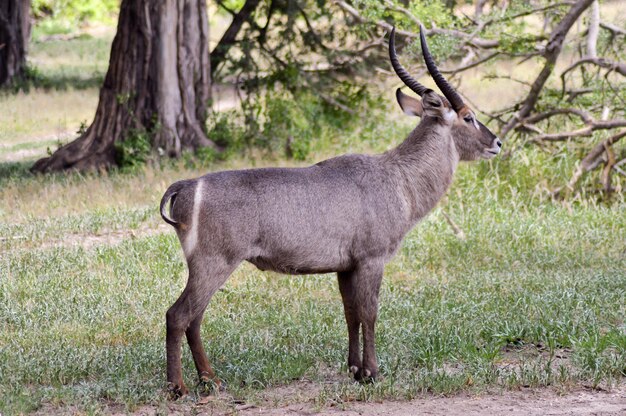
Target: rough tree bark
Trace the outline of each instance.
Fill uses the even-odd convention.
[[[27,47],[30,34],[30,20],[29,16],[30,0],[2,0],[0,3],[0,87],[8,85],[16,78],[22,76],[25,68]]]
[[[205,0],[122,0],[117,31],[112,47],[108,71],[100,92],[99,102],[93,122],[86,132],[72,142],[62,147],[49,157],[37,161],[32,168],[32,172],[46,172],[70,169],[82,170],[105,169],[116,164],[116,143],[139,131],[148,134],[153,148],[172,157],[178,156],[183,149],[194,149],[215,145],[207,137],[204,130],[210,96],[210,67],[208,45],[208,21]]]

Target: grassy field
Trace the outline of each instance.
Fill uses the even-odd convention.
[[[388,266],[382,290],[377,343],[383,381],[373,385],[354,384],[346,372],[347,336],[336,280],[332,275],[291,277],[261,272],[247,264],[238,269],[211,303],[201,330],[218,375],[227,382],[229,398],[255,403],[268,389],[310,381],[307,399],[321,408],[357,400],[408,399],[421,395],[551,386],[563,391],[579,386],[608,389],[624,381],[626,362],[626,205],[622,195],[603,203],[589,197],[555,202],[547,194],[553,180],[566,178],[575,168],[567,154],[551,156],[536,149],[524,149],[506,159],[461,166],[446,200],[409,234],[397,258]],[[186,273],[181,250],[173,230],[161,225],[156,205],[167,186],[175,180],[215,170],[247,166],[292,165],[292,161],[239,158],[197,169],[183,161],[149,168],[138,174],[29,176],[27,166],[58,140],[60,133],[73,132],[93,114],[98,90],[71,88],[65,91],[32,90],[30,94],[0,96],[3,108],[15,109],[0,115],[0,413],[8,415],[44,409],[92,414],[120,407],[130,411],[145,404],[160,408],[165,403],[165,312],[185,285]],[[363,121],[358,129],[326,135],[313,150],[309,162],[346,151],[382,151],[401,141],[415,121],[378,114]],[[193,387],[196,373],[187,347],[183,354],[185,379]],[[459,239],[445,220],[444,212],[458,224],[467,238]],[[298,391],[279,399],[283,402],[303,400]],[[195,401],[203,391],[196,389],[189,400]]]
[[[386,270],[377,336],[383,381],[373,386],[354,385],[345,372],[346,332],[336,281],[332,276],[289,277],[260,272],[250,266],[241,267],[212,301],[203,329],[208,351],[233,396],[249,400],[264,389],[305,378],[319,384],[317,399],[321,405],[358,399],[408,398],[428,392],[449,394],[467,389],[555,385],[565,389],[579,384],[607,388],[621,381],[626,369],[626,254],[626,220],[623,202],[608,206],[580,203],[565,205],[533,201],[497,175],[505,162],[463,167],[447,202],[409,235],[398,258]],[[19,209],[2,212],[0,270],[0,388],[3,408],[6,413],[31,411],[44,403],[96,411],[114,402],[131,406],[164,401],[164,312],[180,293],[185,281],[185,268],[178,242],[172,230],[144,236],[140,230],[157,228],[156,200],[169,178],[188,176],[194,172],[170,169],[138,177],[124,176],[10,180],[2,194],[4,208],[8,199],[30,199],[26,194],[41,195]],[[466,233],[466,240],[457,239],[441,214],[442,207]],[[114,235],[118,230],[135,230],[137,234],[122,234],[85,246],[86,237]],[[190,383],[195,378],[191,356],[185,351],[185,374]],[[136,191],[138,202],[133,204],[128,194]]]

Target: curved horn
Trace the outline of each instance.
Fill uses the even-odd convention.
[[[420,38],[423,55],[427,68],[431,76],[434,80],[436,84],[443,94],[448,100],[456,112],[465,106],[465,105],[461,97],[447,81],[440,72],[437,67],[428,48],[424,33],[425,31],[424,27],[420,24]]]
[[[428,89],[421,84],[412,77],[409,74],[405,68],[400,64],[396,54],[395,45],[395,27],[393,27],[390,35],[389,44],[389,55],[393,68],[396,73],[406,86],[419,95],[422,96]]]

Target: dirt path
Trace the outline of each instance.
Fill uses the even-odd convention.
[[[550,391],[544,391],[506,392],[500,395],[464,396],[445,398],[427,398],[404,402],[364,403],[351,403],[346,405],[344,409],[335,408],[316,410],[306,405],[293,405],[283,408],[251,408],[238,413],[242,415],[341,415],[346,416],[369,415],[387,415],[391,416],[412,415],[436,415],[457,416],[490,415],[522,416],[533,415],[600,415],[609,416],[626,415],[626,388],[620,391],[609,393],[582,391],[575,392],[562,396]]]
[[[478,415],[501,416],[580,416],[584,415],[619,416],[626,416],[626,384],[609,392],[586,390],[581,389],[562,394],[550,389],[511,391],[473,395],[463,394],[451,397],[425,397],[411,401],[351,402],[319,407],[306,398],[308,392],[298,391],[291,391],[292,397],[305,397],[302,403],[286,405],[276,405],[274,394],[269,394],[264,402],[256,405],[241,403],[228,403],[225,397],[208,399],[201,403],[170,403],[164,407],[143,406],[132,414],[139,416],[150,416],[162,414],[175,415],[210,415],[273,416],[285,415],[300,416],[318,415],[325,416],[360,416],[375,415],[398,416],[428,415],[445,416],[474,416]],[[283,400],[289,400],[289,396],[283,396]]]
[[[160,234],[171,230],[171,227],[163,223],[157,225],[147,224],[135,229],[104,230],[96,234],[82,233],[70,234],[63,237],[63,239],[51,239],[42,242],[40,246],[44,248],[55,247],[75,247],[80,246],[86,249],[89,249],[99,245],[114,245],[119,244],[124,240],[141,238]]]
[[[111,246],[119,244],[126,240],[136,239],[160,234],[173,230],[165,223],[157,224],[151,223],[147,223],[138,228],[130,229],[122,229],[116,230],[104,229],[96,233],[69,233],[65,234],[60,237],[52,237],[40,239],[30,240],[28,236],[18,235],[0,236],[0,244],[5,241],[11,241],[14,248],[24,248],[29,249],[35,247],[47,249],[47,248],[66,247],[82,247],[85,249],[90,249],[96,246],[105,245]]]

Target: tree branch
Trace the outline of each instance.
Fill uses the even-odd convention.
[[[307,27],[309,31],[312,35],[315,40],[315,43],[319,45],[322,49],[327,50],[328,50],[328,46],[324,45],[320,37],[311,24],[309,19],[303,8],[298,4],[296,2],[296,6],[304,20]]]
[[[607,30],[611,32],[615,35],[621,35],[625,36],[626,34],[626,30],[612,24],[604,22],[600,22],[600,27]]]
[[[425,35],[435,34],[446,35],[462,39],[467,41],[475,47],[485,49],[494,48],[499,46],[499,41],[495,40],[478,38],[470,39],[470,35],[458,30],[435,28],[427,29],[426,28]],[[375,22],[370,22],[362,16],[359,13],[356,9],[344,1],[340,0],[333,0],[334,5],[335,4],[350,15],[360,23],[372,23],[388,32],[392,30],[392,25],[382,20]],[[396,29],[396,35],[412,39],[417,39],[419,34],[400,29]],[[406,10],[412,18],[414,22],[421,23],[418,19],[413,16],[405,9],[394,6],[397,10],[396,11]]]
[[[566,2],[555,3],[544,7],[540,7],[524,11],[508,16],[501,17],[488,20],[483,23],[483,27],[491,24],[513,20],[520,17],[524,17],[533,14],[557,8],[568,5],[572,5],[576,2],[570,1],[564,1]]]
[[[461,240],[465,240],[466,236],[462,229],[456,224],[446,212],[442,209],[441,212],[445,219],[452,229],[456,237],[460,239]]]
[[[540,121],[547,119],[556,115],[570,114],[574,114],[580,117],[582,121],[586,124],[592,124],[593,120],[591,116],[585,111],[574,108],[559,108],[551,110],[545,112],[534,115],[523,120],[524,123],[534,124]]]
[[[211,76],[212,78],[217,68],[222,62],[230,49],[235,42],[237,35],[244,23],[248,21],[260,2],[260,0],[247,0],[240,11],[234,15],[233,21],[224,34],[217,45],[210,54],[210,61]]]
[[[594,169],[601,163],[600,156],[610,147],[626,136],[626,130],[622,130],[608,139],[596,145],[583,159],[575,171],[567,185],[570,190],[573,190],[576,184],[585,172],[588,172]],[[555,192],[558,193],[560,189]]]
[[[224,4],[224,2],[220,0],[216,0],[218,5],[227,12],[231,15],[234,16],[238,13]]]
[[[274,0],[271,0],[270,3],[267,13],[266,22],[264,26],[260,29],[259,38],[259,42],[262,46],[265,42],[268,28],[273,14],[276,9],[276,5]]]
[[[568,140],[577,137],[586,137],[591,136],[594,131],[612,129],[620,127],[626,127],[626,119],[613,119],[615,120],[601,121],[597,121],[593,120],[584,127],[570,132],[545,134],[539,135],[531,139],[530,142],[539,143],[543,141],[551,141],[551,142]]]
[[[561,79],[563,84],[565,75],[577,67],[584,64],[592,64],[606,69],[613,70],[622,75],[626,77],[626,63],[619,62],[615,62],[602,58],[591,57],[587,57],[579,60],[575,62],[566,69],[565,69],[561,75]]]
[[[528,95],[517,114],[515,114],[503,128],[500,136],[504,137],[517,125],[519,121],[529,116],[538,101],[540,94],[547,80],[553,71],[558,57],[562,49],[563,43],[567,34],[573,25],[580,16],[591,4],[595,0],[578,0],[571,8],[551,34],[543,54],[546,62],[542,70],[534,82]]]
[[[572,102],[578,96],[594,92],[595,90],[591,88],[579,88],[581,89],[577,89],[565,90],[565,94],[569,95],[568,96],[567,100],[568,102]]]
[[[440,72],[444,74],[449,74],[453,75],[475,67],[480,65],[494,58],[501,53],[497,51],[485,57],[463,66],[453,69],[440,69]]]

